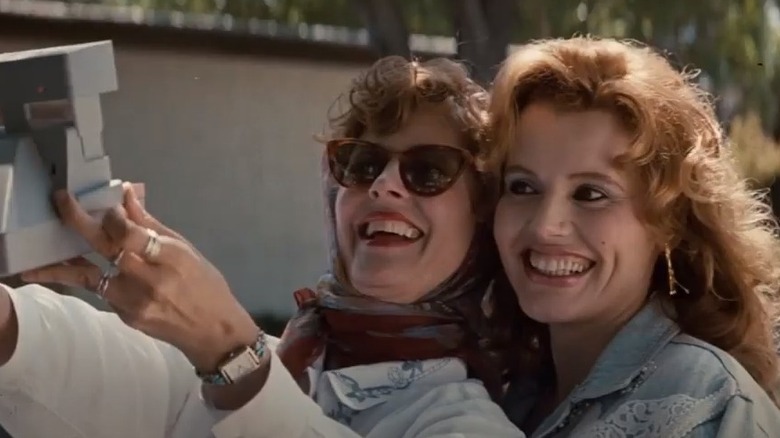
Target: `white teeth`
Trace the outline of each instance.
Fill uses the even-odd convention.
[[[390,233],[405,237],[409,239],[418,239],[422,234],[420,230],[403,221],[373,221],[368,223],[366,231],[366,236],[371,237],[378,232]]]
[[[529,260],[532,267],[537,270],[547,275],[554,276],[564,276],[571,275],[583,272],[591,266],[592,262],[586,259],[572,256],[558,257],[544,255],[533,251],[529,252]]]

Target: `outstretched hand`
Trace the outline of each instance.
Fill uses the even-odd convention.
[[[241,346],[250,345],[257,339],[258,330],[250,316],[235,298],[221,273],[184,238],[155,219],[144,209],[130,185],[126,185],[123,206],[110,209],[100,221],[89,215],[69,193],[63,191],[55,194],[55,202],[63,222],[84,237],[96,252],[116,263],[118,273],[99,289],[102,273],[100,268],[82,258],[26,272],[22,277],[27,282],[54,283],[80,287],[99,292],[101,296],[126,324],[153,337],[171,344],[181,350],[200,372],[214,372],[218,364],[228,354]]]

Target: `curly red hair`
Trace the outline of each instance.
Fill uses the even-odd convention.
[[[659,53],[638,43],[588,37],[545,40],[523,46],[506,60],[495,81],[492,96],[491,155],[496,163],[503,161],[514,136],[520,114],[531,102],[545,102],[565,111],[598,109],[610,111],[633,136],[632,148],[618,162],[637,176],[641,188],[641,216],[657,237],[660,248],[669,244],[677,280],[689,293],[662,294],[672,316],[685,332],[729,352],[746,368],[759,384],[770,393],[778,378],[778,356],[772,330],[777,318],[777,301],[780,288],[780,251],[777,222],[762,192],[754,191],[740,176],[710,99],[694,82],[695,74],[678,71]],[[652,290],[669,290],[663,257],[659,257]],[[540,329],[528,321],[527,330]]]

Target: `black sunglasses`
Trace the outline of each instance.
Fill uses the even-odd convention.
[[[419,196],[436,196],[451,188],[468,165],[473,163],[473,157],[468,151],[453,146],[439,145],[416,145],[402,152],[394,152],[381,145],[367,141],[355,139],[335,139],[327,142],[327,153],[329,169],[335,180],[343,187],[368,187],[380,176],[388,164],[394,157],[398,157],[401,180],[408,191]]]

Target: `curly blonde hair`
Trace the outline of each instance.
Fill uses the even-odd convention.
[[[492,96],[491,156],[493,162],[500,163],[505,158],[516,130],[520,114],[530,103],[542,101],[565,111],[597,109],[610,111],[633,136],[632,147],[617,163],[637,175],[642,188],[638,205],[640,216],[655,234],[660,247],[669,246],[678,288],[687,290],[674,295],[661,294],[671,317],[677,321],[683,331],[727,351],[743,365],[760,385],[770,393],[778,377],[778,354],[771,330],[777,318],[777,301],[780,288],[780,251],[777,222],[762,193],[751,189],[740,176],[708,95],[694,84],[695,73],[676,71],[665,58],[653,50],[634,42],[586,37],[537,41],[523,46],[506,60],[495,81]],[[662,254],[656,266],[651,290],[669,291],[665,261]],[[532,321],[524,324],[534,330]]]

